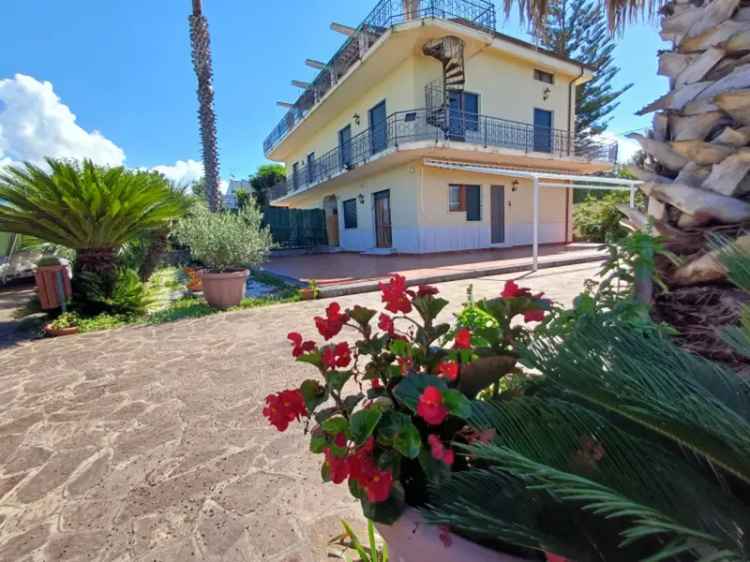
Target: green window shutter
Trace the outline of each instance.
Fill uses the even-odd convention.
[[[481,188],[477,185],[470,185],[466,187],[467,221],[481,221]]]

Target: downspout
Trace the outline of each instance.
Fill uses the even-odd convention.
[[[568,89],[568,147],[567,153],[569,157],[571,154],[571,148],[573,124],[573,93],[575,84],[584,74],[584,66],[580,65],[580,74],[574,78],[569,82]]]

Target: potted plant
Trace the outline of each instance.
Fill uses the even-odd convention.
[[[251,203],[237,213],[220,212],[212,213],[203,205],[196,205],[189,216],[179,221],[176,228],[176,236],[181,243],[189,247],[193,259],[205,265],[201,278],[204,296],[209,305],[218,308],[227,308],[239,305],[245,294],[247,280],[250,268],[258,266],[265,260],[272,245],[270,231],[261,225],[261,213],[255,205]]]
[[[316,300],[319,296],[319,287],[317,282],[315,279],[311,279],[307,287],[299,289],[299,295],[302,300]]]
[[[279,431],[285,431],[293,421],[305,419],[310,428],[310,451],[323,456],[322,476],[325,481],[347,485],[351,494],[360,501],[364,515],[375,522],[389,545],[391,560],[418,562],[426,559],[492,562],[511,559],[503,553],[493,552],[469,541],[453,539],[446,533],[418,533],[419,515],[413,510],[428,503],[431,488],[444,486],[469,465],[466,458],[455,453],[455,443],[471,443],[483,437],[467,429],[467,421],[472,413],[471,399],[479,392],[494,392],[500,378],[514,371],[517,359],[516,342],[528,338],[525,326],[511,327],[511,320],[523,315],[528,322],[541,320],[551,303],[510,282],[500,298],[471,304],[453,327],[436,319],[448,303],[434,287],[424,286],[408,291],[404,277],[396,276],[380,286],[385,307],[384,313],[358,306],[344,310],[335,301],[314,322],[325,343],[319,344],[295,332],[288,334],[295,360],[315,366],[320,376],[303,381],[300,386],[267,396],[263,413]],[[357,342],[333,341],[345,328],[357,334]],[[442,558],[432,555],[448,541],[456,546]],[[523,556],[527,551],[508,545],[508,555]]]
[[[77,314],[70,312],[66,312],[57,317],[56,319],[44,325],[43,330],[47,336],[54,337],[73,335],[79,333],[79,329],[78,324],[80,320],[79,316]]]
[[[54,256],[42,256],[36,263],[34,273],[37,292],[41,308],[44,310],[56,309],[62,307],[66,300],[70,298],[72,294],[70,270],[67,260]]]

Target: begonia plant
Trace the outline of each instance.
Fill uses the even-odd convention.
[[[467,429],[466,421],[472,414],[472,398],[515,369],[518,344],[528,338],[528,329],[513,320],[541,321],[551,302],[508,281],[499,298],[469,303],[454,326],[438,319],[449,302],[439,296],[437,288],[425,285],[410,290],[404,277],[397,275],[380,285],[383,312],[357,306],[344,310],[336,301],[328,305],[324,315],[313,318],[322,344],[293,331],[288,337],[295,360],[316,367],[319,377],[306,380],[298,387],[267,396],[263,413],[279,431],[285,431],[293,421],[303,421],[313,453],[322,455],[322,479],[335,484],[347,483],[350,493],[360,500],[365,516],[379,523],[392,524],[408,505],[419,506],[427,500],[428,486],[449,482],[452,473],[467,468],[467,459],[453,451],[452,442],[471,443],[484,437]],[[342,338],[344,329],[356,338],[353,342]]]

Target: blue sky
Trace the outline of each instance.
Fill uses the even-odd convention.
[[[71,134],[86,146],[102,146],[109,159],[121,159],[131,167],[175,166],[177,161],[200,160],[196,113],[195,77],[191,66],[187,22],[191,0],[69,0],[3,0],[0,68],[0,159],[18,160],[37,150],[57,151],[53,143],[66,145]],[[290,85],[291,79],[309,80],[315,72],[304,65],[305,57],[328,60],[343,38],[327,28],[332,20],[355,25],[374,7],[375,0],[203,0],[212,33],[220,156],[223,177],[245,177],[263,162],[262,141],[284,112],[274,104],[278,100],[293,100],[299,91]],[[660,42],[654,23],[632,25],[618,41],[616,57],[622,71],[616,81],[636,84],[624,97],[610,128],[616,134],[647,126],[649,120],[632,116],[636,110],[666,91],[666,80],[656,76],[656,50],[667,46]],[[9,81],[18,73],[49,84],[45,92],[25,81],[22,87]],[[514,36],[526,37],[513,17],[509,22],[500,18],[499,29]],[[50,108],[55,96],[76,115],[79,131],[61,108]],[[103,138],[82,137],[98,130]],[[7,116],[11,103],[17,115]],[[29,129],[27,119],[36,125]]]

